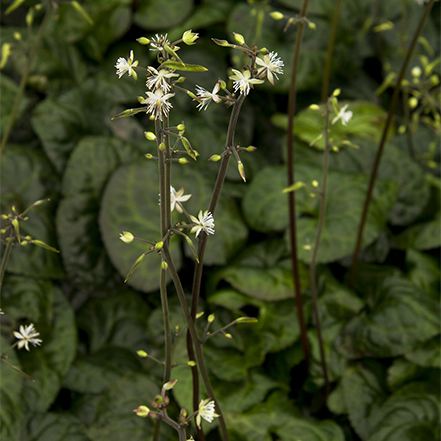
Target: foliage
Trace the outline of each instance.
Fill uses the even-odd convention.
[[[32,66],[14,129],[1,158],[2,212],[22,211],[36,201],[49,197],[51,201],[30,211],[22,231],[60,250],[59,255],[35,246],[13,246],[1,295],[2,352],[8,347],[19,324],[32,320],[42,337],[41,348],[8,353],[10,362],[35,379],[34,383],[1,364],[1,439],[13,441],[110,441],[150,439],[154,425],[132,413],[133,409],[159,392],[163,368],[135,354],[139,349],[162,361],[164,342],[159,294],[159,260],[148,255],[126,285],[123,281],[135,259],[146,249],[138,244],[128,247],[117,238],[124,229],[142,238],[159,236],[157,165],[143,156],[154,151],[143,135],[154,126],[145,114],[110,120],[133,104],[131,97],[144,95],[145,83],[118,79],[113,64],[134,49],[137,59],[153,60],[147,46],[131,44],[135,38],[167,32],[175,40],[190,28],[201,35],[195,46],[181,48],[189,62],[208,67],[208,72],[184,72],[188,90],[196,84],[209,88],[232,67],[240,68],[244,63],[237,54],[215,45],[210,38],[229,39],[232,31],[242,34],[247,41],[276,50],[285,62],[285,73],[274,89],[263,84],[244,105],[236,135],[241,145],[256,145],[257,152],[242,155],[247,175],[246,185],[232,166],[216,216],[216,234],[208,240],[202,302],[206,317],[213,312],[220,328],[244,313],[258,317],[258,324],[239,324],[230,329],[232,340],[216,335],[203,346],[219,402],[223,405],[232,440],[383,441],[439,439],[440,310],[439,305],[440,190],[438,133],[422,121],[414,133],[403,133],[406,115],[399,111],[388,138],[366,223],[362,258],[354,291],[348,288],[347,278],[368,181],[389,104],[390,93],[375,94],[388,69],[398,71],[407,46],[424,8],[409,0],[343,2],[332,65],[331,87],[340,87],[355,117],[346,127],[338,123],[330,128],[333,145],[347,139],[359,148],[345,147],[331,154],[326,217],[318,258],[319,310],[332,389],[324,412],[316,412],[324,383],[309,293],[309,262],[317,228],[319,203],[304,187],[296,192],[300,268],[311,355],[310,371],[305,379],[291,272],[286,194],[286,102],[295,33],[268,15],[276,9],[293,17],[301,6],[301,0],[261,1],[205,0],[166,1],[90,0],[81,4],[91,21],[85,20],[77,9],[63,2],[46,29]],[[295,120],[295,179],[309,184],[322,179],[323,144],[309,145],[322,129],[323,119],[307,106],[318,101],[334,1],[312,0],[308,16],[317,30],[306,29],[298,79],[298,113]],[[187,205],[192,213],[208,203],[219,165],[207,159],[222,149],[229,111],[220,105],[199,113],[184,93],[174,101],[173,125],[184,121],[199,156],[196,164],[176,167],[176,183],[194,192]],[[1,40],[12,44],[11,54],[1,74],[0,129],[4,132],[25,64],[27,29],[22,17],[35,2],[27,1],[2,19]],[[437,2],[422,34],[434,52],[420,43],[411,65],[420,65],[422,57],[439,58],[439,6]],[[172,393],[178,405],[192,409],[190,368],[180,365],[171,372],[179,381]],[[173,292],[170,296],[172,330],[179,326],[174,362],[185,363],[185,322]],[[189,292],[194,258],[178,239],[170,250]],[[389,20],[396,24],[393,31],[375,32],[374,27]],[[43,12],[37,10],[29,41],[35,37]],[[161,439],[174,440],[177,435],[162,424]],[[196,323],[203,330],[205,318]]]

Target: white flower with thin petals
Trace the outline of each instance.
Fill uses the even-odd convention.
[[[190,194],[186,195],[182,194],[184,193],[184,187],[182,187],[177,193],[174,187],[170,186],[170,199],[171,209],[170,207],[171,212],[176,208],[179,213],[182,213],[183,211],[180,205],[181,202],[185,202],[186,201],[193,195]]]
[[[250,89],[250,85],[263,83],[265,81],[254,78],[250,78],[251,74],[249,70],[245,70],[243,73],[235,69],[232,69],[234,75],[228,77],[234,81],[233,83],[235,92],[239,89],[241,94],[248,95]]]
[[[277,74],[283,74],[282,68],[285,64],[283,62],[276,52],[271,52],[268,54],[264,55],[263,59],[261,58],[256,58],[256,64],[257,64],[263,67],[267,74],[267,78],[272,85],[274,85],[274,81],[273,74],[279,80]]]
[[[156,34],[154,38],[153,36],[150,40],[150,47],[151,45],[150,51],[161,51],[163,48],[164,43],[167,42],[167,34],[163,35],[160,35]]]
[[[153,89],[155,90],[159,88],[165,93],[169,92],[171,86],[167,80],[173,77],[179,77],[179,75],[170,71],[165,69],[157,70],[153,67],[147,67],[151,75],[147,80],[146,85],[149,89]]]
[[[211,212],[205,211],[203,214],[202,210],[198,213],[198,218],[194,217],[195,216],[190,215],[191,220],[196,224],[190,231],[192,233],[196,233],[197,238],[202,230],[207,234],[214,234],[215,230],[214,229],[215,225],[213,216]]]
[[[353,113],[352,111],[346,111],[347,107],[348,109],[348,104],[347,104],[341,108],[337,116],[332,120],[332,124],[334,124],[339,120],[341,120],[342,123],[345,127],[349,121],[352,117]]]
[[[14,332],[14,336],[19,340],[17,344],[18,344],[18,349],[25,347],[26,350],[29,351],[29,342],[34,346],[38,346],[42,343],[42,339],[34,338],[40,335],[39,333],[35,331],[34,325],[32,323],[24,327],[21,325],[18,332]]]
[[[118,75],[120,79],[126,72],[130,76],[134,76],[135,82],[137,79],[137,74],[135,70],[134,69],[138,64],[138,60],[134,61],[134,57],[133,50],[132,50],[128,59],[123,58],[119,57],[115,66],[117,70],[117,75]]]
[[[161,89],[157,89],[154,93],[152,92],[146,92],[148,97],[140,103],[148,105],[147,113],[155,114],[155,119],[160,119],[162,122],[162,115],[167,116],[169,111],[173,106],[167,100],[176,94],[170,93],[164,95]]]
[[[200,430],[201,426],[201,417],[205,420],[210,423],[212,422],[214,418],[219,417],[219,415],[215,413],[215,404],[213,400],[210,401],[210,398],[204,400],[203,401],[202,399],[199,405],[197,417],[196,415],[196,423]]]
[[[196,92],[197,96],[201,99],[197,107],[200,110],[206,110],[208,106],[212,100],[217,103],[221,101],[220,97],[216,94],[219,92],[220,88],[220,81],[218,81],[215,85],[212,92],[211,93],[209,92],[205,89],[200,86],[196,85]]]

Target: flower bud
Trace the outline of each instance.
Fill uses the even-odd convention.
[[[153,157],[153,155],[149,153],[145,154],[145,157],[148,159],[152,159]]]
[[[208,322],[211,323],[214,321],[215,317],[215,316],[214,314],[210,314],[207,319]]]
[[[180,164],[187,164],[190,162],[185,158],[180,158],[179,161]]]
[[[22,39],[22,37],[20,33],[18,32],[14,32],[13,35],[14,39],[18,40],[16,41],[21,41]]]
[[[183,42],[188,45],[193,45],[196,39],[197,40],[199,38],[197,33],[194,33],[190,30],[186,31],[185,31],[182,37]]]
[[[130,232],[124,231],[121,233],[120,234],[120,240],[121,240],[125,243],[131,243],[134,239],[134,237]]]
[[[156,251],[160,251],[163,247],[163,245],[164,245],[162,241],[160,241],[155,244],[155,249]]]
[[[220,160],[221,158],[221,156],[217,154],[215,154],[211,156],[208,160],[214,162],[216,162]]]
[[[240,34],[239,33],[235,33],[233,32],[234,37],[236,42],[240,45],[244,45],[245,43],[244,37]]]
[[[228,333],[226,333],[225,336],[226,338],[231,340],[232,339],[233,339],[232,335]]]
[[[164,142],[163,142],[159,144],[158,149],[162,151],[164,151],[166,147]]]
[[[239,161],[238,164],[238,169],[239,173],[242,178],[245,183],[246,181],[246,177],[245,175],[243,163]]]
[[[413,109],[417,107],[418,103],[418,99],[415,97],[411,97],[408,102],[409,102],[409,107]]]
[[[181,123],[182,124],[178,124],[177,127],[177,129],[180,131],[184,131],[186,127],[185,126],[185,125]]]
[[[245,149],[249,152],[254,152],[257,148],[253,146],[250,146]]]
[[[156,136],[155,133],[151,132],[144,132],[144,134],[147,140],[152,141],[156,140]]]
[[[309,109],[314,110],[319,110],[320,108],[317,104],[313,104],[309,106]]]
[[[333,97],[336,97],[340,95],[341,91],[341,89],[337,88],[337,90],[336,88],[332,94]]]
[[[313,30],[316,30],[316,24],[310,21],[308,21],[308,27]]]
[[[172,389],[174,387],[178,380],[176,379],[174,380],[172,380],[168,382],[163,385],[163,389],[168,390]]]
[[[281,12],[275,11],[268,14],[275,20],[281,20],[284,16]]]
[[[240,317],[234,321],[237,323],[254,323],[258,322],[258,319],[253,317]]]
[[[167,271],[168,267],[168,266],[167,262],[163,261],[162,260],[161,265],[162,270]]]
[[[412,76],[416,77],[420,77],[422,73],[422,71],[420,67],[418,66],[416,66],[412,68],[411,71]]]
[[[142,350],[138,350],[137,353],[138,356],[143,358],[147,357],[148,354],[144,351]]]
[[[188,362],[187,361],[187,365],[192,367],[196,366],[196,362],[192,360]]]
[[[144,417],[144,418],[147,417],[150,411],[148,407],[143,405],[142,405],[132,411],[135,413],[136,413],[137,416]]]
[[[313,180],[312,182],[312,186],[314,187],[318,187],[319,184],[317,180]]]
[[[150,41],[149,39],[145,37],[142,37],[135,40],[142,45],[147,45],[151,42]]]

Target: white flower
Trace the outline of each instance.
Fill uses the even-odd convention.
[[[201,101],[198,105],[199,110],[206,110],[209,104],[212,100],[217,103],[218,103],[222,100],[220,98],[217,94],[220,89],[220,81],[218,81],[215,85],[212,92],[211,93],[209,92],[205,89],[200,86],[196,85],[196,92]]]
[[[133,49],[130,53],[130,57],[127,59],[120,57],[119,57],[115,66],[117,70],[117,74],[120,78],[126,73],[130,74],[128,75],[134,77],[135,81],[137,80],[137,74],[134,69],[138,64],[138,60],[134,61],[134,58]]]
[[[241,94],[248,95],[250,88],[250,84],[260,84],[265,81],[253,78],[250,78],[251,74],[249,70],[245,70],[243,73],[235,69],[231,69],[235,75],[228,77],[234,81],[234,87],[235,93],[239,88]]]
[[[146,82],[146,86],[150,89],[156,89],[160,88],[165,94],[169,91],[171,87],[166,78],[179,77],[179,74],[173,73],[166,69],[162,69],[158,72],[154,67],[148,67],[148,69],[152,75],[148,78]]]
[[[196,417],[196,423],[200,430],[201,426],[201,417],[208,422],[211,423],[215,417],[219,417],[220,416],[215,413],[215,404],[213,400],[210,401],[210,398],[201,401],[199,405],[198,414]]]
[[[194,217],[195,216],[190,215],[191,220],[196,224],[190,231],[192,233],[196,233],[196,238],[202,230],[207,234],[214,234],[214,227],[215,227],[213,215],[212,216],[211,212],[205,211],[203,214],[201,209],[198,215],[198,218]]]
[[[155,115],[155,119],[159,118],[162,122],[162,115],[167,116],[170,109],[173,107],[167,100],[176,94],[170,93],[164,95],[161,89],[157,89],[154,93],[150,92],[146,92],[148,97],[145,100],[141,101],[141,104],[147,104],[148,106],[147,113],[151,113]]]
[[[39,346],[43,341],[34,337],[41,335],[35,331],[34,325],[32,323],[25,327],[21,325],[19,329],[20,332],[14,332],[14,336],[19,340],[18,345],[18,349],[20,349],[24,346],[27,351],[29,351],[29,343],[35,346]]]
[[[256,58],[256,64],[262,66],[267,73],[267,77],[270,83],[274,86],[274,81],[273,74],[279,80],[277,74],[283,74],[282,68],[284,64],[280,57],[278,57],[278,54],[274,52],[270,52],[269,54],[264,55],[263,59],[259,58]]]
[[[352,117],[353,113],[352,111],[346,111],[348,104],[341,108],[337,116],[332,120],[332,124],[335,124],[338,120],[342,120],[341,121],[344,126],[346,126],[348,122]]]
[[[163,49],[163,45],[166,41],[167,43],[167,34],[163,35],[160,35],[156,34],[150,41],[151,48],[149,49],[152,51],[160,51]]]
[[[182,194],[184,193],[184,187],[182,187],[177,193],[174,187],[170,186],[170,198],[171,210],[172,212],[176,206],[177,211],[181,213],[183,212],[182,208],[180,206],[180,202],[184,202],[188,200],[191,196],[191,194],[186,195]]]

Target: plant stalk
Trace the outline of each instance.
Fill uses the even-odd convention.
[[[353,288],[355,282],[361,246],[364,228],[376,178],[388,132],[398,100],[400,92],[401,84],[405,74],[415,47],[422,30],[431,10],[435,0],[430,0],[426,7],[405,57],[391,100],[386,121],[371,174],[358,230],[352,265],[349,278],[349,287]]]

